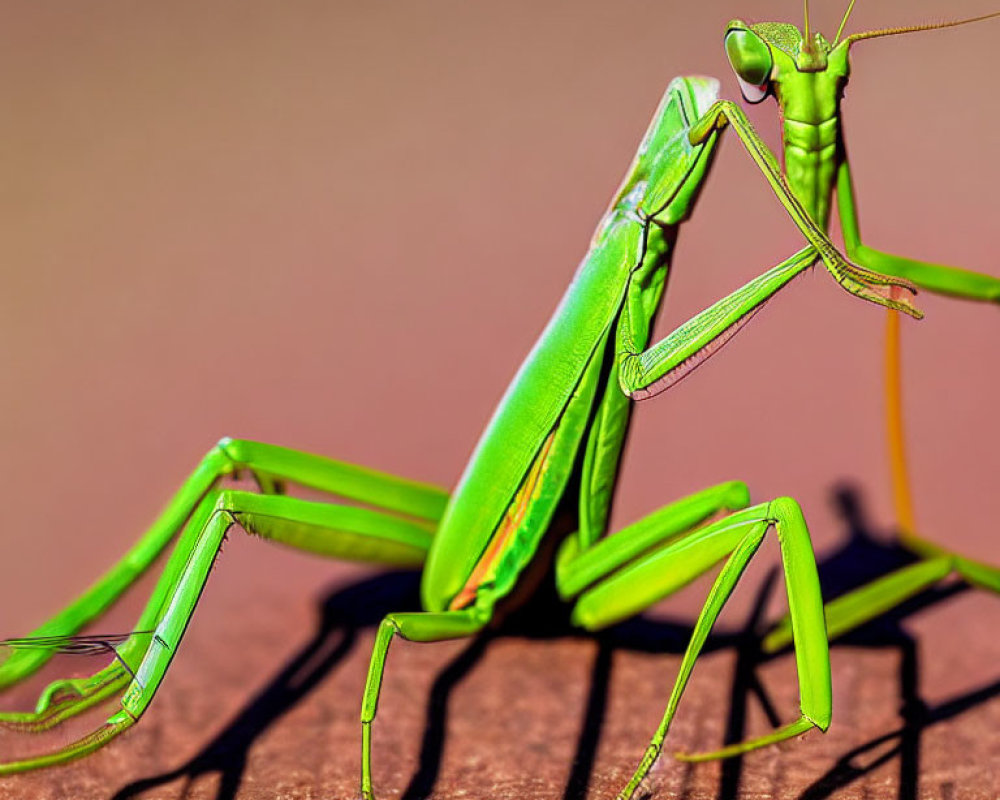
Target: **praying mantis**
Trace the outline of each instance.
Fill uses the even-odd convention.
[[[260,501],[251,498],[234,498],[241,502],[253,503],[261,502],[266,507],[271,501],[276,501],[271,508],[293,509],[304,507],[272,493],[276,485],[272,479],[291,476],[291,478],[301,477],[304,482],[320,485],[320,488],[328,488],[323,473],[330,477],[341,468],[321,459],[301,458],[289,458],[287,463],[283,460],[287,454],[262,446],[259,453],[253,453],[256,446],[247,444],[224,444],[206,459],[205,465],[195,477],[195,482],[190,484],[184,497],[174,506],[175,518],[159,527],[176,527],[180,517],[187,517],[194,499],[201,503],[189,522],[189,529],[198,534],[199,521],[218,527],[228,519],[228,513],[258,532],[266,534],[265,525],[260,525],[261,515],[266,516],[257,506],[248,505],[240,508],[221,508],[221,515],[213,515],[215,507],[204,506],[203,494],[206,497],[210,486],[219,474],[237,463],[252,470],[261,480],[262,488],[266,490]],[[799,656],[800,676],[805,671],[804,706],[808,704],[809,711],[800,722],[783,729],[777,737],[768,737],[769,741],[789,736],[815,724],[818,727],[824,727],[828,719],[822,673],[825,643],[822,639],[822,618],[818,616],[818,594],[808,573],[808,564],[805,565],[805,572],[789,576],[796,585],[799,599],[797,607],[793,608],[793,616],[798,613],[803,621],[800,637],[805,641],[799,643],[808,648],[809,654]],[[423,526],[407,527],[405,521],[397,523],[395,521],[386,524],[398,524],[398,532],[403,538],[409,537],[405,546],[397,542],[394,550],[392,545],[382,549],[376,554],[376,560],[411,562],[423,561],[421,550],[435,539],[428,539],[427,523],[436,522],[443,511],[443,496],[431,488],[386,479],[386,483],[381,483],[382,476],[352,472],[348,467],[341,477],[351,476],[362,483],[366,481],[360,475],[371,479],[371,486],[381,485],[401,496],[396,505],[390,506],[390,510],[402,513],[404,516],[415,516],[424,520]],[[694,355],[701,347],[711,347],[709,343],[712,339],[691,339],[692,332],[708,320],[714,325],[708,332],[717,336],[729,329],[729,323],[735,323],[754,310],[763,298],[778,290],[788,280],[811,263],[816,254],[810,248],[782,264],[779,268],[764,275],[758,282],[753,282],[745,292],[729,303],[735,304],[735,311],[744,310],[734,318],[697,317],[688,325],[680,328],[680,333],[675,338],[664,340],[670,342],[670,347],[664,347],[663,352],[669,356],[664,364],[672,364],[675,360],[681,364],[685,363],[685,358]],[[614,550],[621,539],[614,539],[625,531],[601,540],[604,522],[600,517],[606,514],[614,479],[614,463],[608,472],[597,483],[604,482],[607,486],[595,494],[604,494],[587,512],[598,519],[591,520],[585,533],[566,540],[557,563],[557,571],[562,563],[565,576],[579,574],[574,569],[583,569],[583,566],[571,567],[573,563],[601,567],[609,573],[609,581],[604,591],[611,591],[611,586],[617,591],[617,585],[609,582],[618,574],[616,570],[624,564],[616,563],[615,558],[642,558],[652,545],[647,539],[644,544],[637,543],[628,546],[639,550],[618,555],[605,561],[603,557],[588,556],[587,553],[606,554]],[[446,595],[454,594],[454,598],[442,604],[442,598],[431,596],[428,605],[431,607],[454,604],[455,598],[462,597],[461,602],[476,600],[473,606],[477,613],[462,613],[465,606],[440,612],[442,619],[430,620],[428,617],[411,620],[408,616],[404,623],[417,626],[413,631],[408,626],[407,631],[419,639],[421,636],[433,638],[460,634],[469,634],[482,627],[484,611],[478,607],[479,589],[493,582],[516,579],[516,571],[504,572],[496,567],[497,561],[486,565],[486,571],[480,574],[474,569],[465,578],[475,575],[477,580],[484,580],[476,586],[459,586],[457,593],[450,589],[441,591]],[[821,231],[815,225],[810,225],[809,217],[815,218],[823,216],[811,209],[814,213],[799,217],[795,220],[810,247],[824,251],[828,266],[848,289],[868,299],[905,310],[907,309],[905,298],[896,296],[896,293],[885,287],[897,287],[906,291],[906,284],[902,281],[886,280],[865,272],[858,271],[836,253],[828,250]],[[136,712],[137,707],[148,702],[149,696],[144,696],[144,691],[161,677],[160,666],[166,667],[161,663],[159,666],[151,662],[144,673],[140,661],[140,645],[152,654],[157,648],[177,646],[166,634],[156,634],[161,637],[137,637],[135,643],[126,642],[118,652],[128,668],[115,664],[97,681],[93,694],[86,698],[87,703],[109,688],[124,689],[122,685],[131,675],[129,668],[136,675],[131,682],[133,686],[142,685],[143,689],[126,696],[126,702],[136,704],[131,707],[132,714]],[[603,329],[611,325],[610,319],[616,320],[616,326],[621,318],[619,316],[619,307],[630,310],[629,323],[639,325],[639,332],[634,334],[632,344],[637,352],[642,345],[637,343],[648,337],[648,317],[644,321],[638,319],[635,309],[640,306],[655,306],[660,289],[656,281],[662,280],[663,275],[656,276],[656,271],[664,265],[655,266],[651,261],[649,274],[634,278],[619,278],[615,292],[608,292],[605,300],[612,308],[605,307],[597,316],[605,315],[601,321],[602,331],[591,335],[591,339],[602,339]],[[771,513],[780,518],[794,531],[797,542],[786,546],[808,549],[808,539],[803,534],[801,522],[797,519],[797,512],[794,504],[784,502],[763,510],[757,509],[747,515],[741,510],[726,523],[740,526],[735,529],[713,527],[713,524],[698,529],[697,536],[732,535],[733,529],[741,533],[740,543],[744,551],[752,550],[751,539],[744,541],[744,536],[763,536],[763,533],[754,529],[771,519]],[[713,508],[738,506],[745,503],[742,486],[727,485],[716,492],[709,492],[692,499],[692,503],[683,507],[673,507],[670,513],[650,518],[629,528],[630,535],[639,534],[641,537],[650,533],[650,526],[669,521],[668,529],[673,525],[684,527],[679,516],[693,525],[707,515]],[[666,141],[660,141],[655,134],[651,134],[650,146],[646,150],[655,154],[659,152],[670,153],[672,160],[666,166],[672,168],[676,166],[689,166],[695,176],[705,169],[718,135],[709,125],[703,130],[694,125],[687,126],[706,138],[686,149],[682,138],[674,144],[679,150],[677,153],[666,148]],[[624,409],[628,404],[623,395],[613,394],[614,382],[607,379],[607,376],[601,377],[597,366],[598,361],[593,350],[584,354],[585,363],[576,367],[576,377],[572,380],[581,380],[580,375],[588,375],[591,382],[587,390],[593,393],[590,403],[597,402],[593,399],[598,396],[606,399],[607,404],[600,407],[609,409],[606,413],[612,421],[609,423],[613,429],[617,424],[620,434],[624,425]],[[681,109],[692,123],[706,113],[711,106],[711,84],[697,81],[688,84],[675,84],[658,118],[663,123],[667,111]],[[645,238],[646,252],[653,253],[655,248],[648,247],[650,235],[659,235],[659,221],[648,219],[668,212],[684,217],[689,207],[678,199],[676,207],[669,204],[676,201],[671,197],[671,191],[694,192],[697,187],[693,177],[684,179],[680,191],[672,185],[665,195],[670,198],[663,209],[654,211],[642,205],[632,206],[631,211],[638,213],[637,209],[643,210],[647,220],[641,217],[627,220],[633,226],[629,230],[634,236],[641,232]],[[577,463],[577,450],[567,442],[569,436],[553,436],[551,440],[543,437],[542,442],[534,442],[546,455],[542,462],[532,461],[531,464],[561,464],[564,473],[571,472]],[[482,529],[479,539],[456,539],[453,535],[449,539],[453,549],[442,550],[436,544],[430,544],[431,554],[439,553],[437,564],[445,557],[450,560],[469,560],[469,548],[489,548],[484,537],[493,537],[493,531],[488,531],[489,524],[468,526]],[[599,626],[614,618],[621,610],[612,612],[601,602],[601,595],[588,593],[585,596],[591,605],[597,606],[596,620],[586,621],[586,611],[580,611],[579,620],[584,626]],[[672,579],[681,582],[692,573],[717,562],[722,556],[709,548],[701,557],[687,562],[686,566],[678,570]],[[581,407],[587,407],[585,403],[564,405],[559,409],[571,415],[577,415],[573,420],[566,417],[577,438],[585,437],[579,429],[594,430],[588,420],[579,418],[587,415],[581,411]],[[75,709],[74,704],[79,704],[70,693],[60,696],[54,692],[54,706],[58,715]],[[373,670],[373,683],[366,692],[366,715],[373,718],[379,675]],[[494,497],[491,504],[509,503],[517,493],[519,477],[509,478],[501,488],[508,496],[499,500]],[[399,620],[390,621],[380,632],[378,651],[383,656]],[[655,748],[651,746],[649,753],[624,795],[631,795],[644,770],[659,751],[659,744]],[[33,650],[22,650],[6,665],[9,673],[17,671],[10,668],[22,664],[30,664]],[[674,546],[680,544],[680,540],[672,540],[669,532],[663,534],[663,548],[660,557],[677,556]],[[361,495],[353,495],[355,499],[377,505],[385,499],[382,497],[367,494],[370,490],[378,495],[376,489],[361,487]],[[735,581],[734,576],[740,569],[738,560],[723,573],[724,582],[720,586],[730,588]],[[773,188],[791,208],[789,210],[795,215],[797,213],[793,195],[781,195],[782,187],[779,180]],[[711,625],[712,609],[709,609],[703,619],[699,620],[698,635],[706,634]],[[174,577],[185,563],[208,565],[210,558],[193,558],[188,562],[174,561]],[[778,647],[787,639],[788,627],[779,630],[769,642],[772,646]],[[94,738],[85,744],[80,749],[67,753],[67,756],[83,754],[101,741]],[[742,26],[731,29],[730,34],[735,37],[748,37],[755,32]],[[623,299],[622,293],[636,287],[638,307]],[[109,735],[114,735],[132,723],[128,719],[120,719],[112,725],[113,729]],[[696,646],[689,652],[690,657],[686,657],[681,671],[690,670],[697,652]],[[619,367],[625,376],[627,369],[635,369],[634,365],[640,362],[627,360]],[[685,356],[684,352],[671,350],[676,344],[695,348]],[[617,460],[616,449],[604,456],[606,464]],[[481,476],[494,475],[474,468],[466,475]],[[432,561],[427,568],[440,575],[443,568]],[[263,466],[254,463],[254,458],[262,454],[267,465]],[[940,558],[932,558],[927,563],[934,564],[935,570],[942,566]],[[641,376],[638,384],[632,388],[640,393],[650,387],[638,385],[642,383]],[[633,605],[646,601],[634,596],[626,597]],[[544,524],[531,525],[535,534],[540,535]],[[158,612],[165,601],[164,595],[159,597],[156,611]],[[370,782],[362,787],[367,795],[372,793]],[[865,604],[863,611],[866,613],[872,612],[873,604]],[[335,493],[341,494],[345,486],[338,482]],[[470,514],[468,509],[451,512],[452,514]],[[853,624],[860,620],[860,615],[845,622]],[[213,503],[222,502],[223,498],[212,495]],[[460,526],[453,521],[448,530],[456,530]],[[504,542],[496,538],[490,540],[498,542],[498,547],[502,550]],[[678,685],[680,688],[674,691],[677,698],[683,687],[683,681]],[[433,622],[426,630],[421,619]],[[669,719],[664,717],[663,733],[665,734]],[[492,567],[498,570],[497,575],[489,575],[489,569]],[[185,597],[184,602],[193,604],[195,598]],[[629,240],[636,249],[641,240]],[[749,558],[748,552],[739,552],[740,558]],[[722,107],[735,115],[736,111],[729,106]],[[56,633],[66,635],[66,625]],[[761,165],[766,170],[770,166],[765,159]],[[622,194],[622,200],[628,200],[628,190]],[[884,586],[879,589],[880,596],[885,597]],[[466,589],[473,594],[463,596],[462,589]],[[666,247],[663,241],[655,242],[658,247]],[[540,467],[537,474],[550,474]],[[606,220],[605,225],[614,229],[612,222]],[[377,667],[381,666],[378,658],[372,660]],[[819,52],[814,52],[809,58],[818,58]],[[234,501],[233,495],[225,498],[226,502]],[[570,587],[573,581],[568,576],[566,579]],[[641,285],[644,280],[651,282],[648,286]],[[671,698],[671,707],[676,705],[676,700]],[[217,534],[218,531],[210,528],[209,533]],[[145,627],[141,623],[136,630],[142,630]],[[641,309],[644,314],[649,314],[649,309]],[[525,474],[533,474],[529,466]],[[560,480],[569,480],[565,473]],[[175,621],[174,637],[178,634]],[[749,142],[757,144],[751,135]],[[555,424],[551,419],[547,424],[550,426]],[[566,588],[569,595],[573,594],[571,589]],[[527,458],[531,453],[521,453]],[[574,548],[579,549],[579,554],[574,553]],[[808,556],[798,553],[808,561]],[[357,550],[349,554],[357,556]],[[952,567],[951,561],[944,566]],[[610,545],[602,545],[601,542],[608,542]],[[929,576],[922,574],[921,580]],[[642,166],[640,159],[636,166]],[[527,394],[521,394],[521,397],[529,397]],[[454,575],[449,576],[454,583]],[[908,588],[915,584],[905,584]],[[743,133],[749,135],[744,127]],[[676,133],[676,129],[667,129]],[[646,195],[641,198],[648,201]],[[578,582],[584,579],[576,577]],[[350,498],[352,495],[343,491]],[[358,515],[363,520],[365,515]],[[198,552],[190,549],[189,553]],[[287,470],[291,475],[284,474]],[[947,287],[955,290],[954,286]]]

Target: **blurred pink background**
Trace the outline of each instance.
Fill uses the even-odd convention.
[[[490,412],[561,295],[671,76],[684,73],[718,75],[728,98],[739,96],[721,45],[729,18],[801,20],[798,2],[297,2],[35,3],[5,5],[0,28],[0,250],[0,462],[4,523],[0,538],[0,633],[20,635],[79,591],[125,550],[207,449],[222,435],[261,439],[451,486]],[[791,494],[803,503],[818,551],[834,547],[845,532],[829,501],[839,480],[860,486],[876,527],[892,526],[882,419],[881,374],[884,312],[847,295],[819,268],[780,294],[740,337],[681,386],[639,408],[615,517],[619,526],[670,500],[724,479],[744,478],[758,500]],[[1000,20],[963,28],[860,43],[844,108],[865,241],[880,249],[1000,274],[996,192],[1000,184],[994,52]],[[928,536],[997,563],[1000,456],[995,411],[1000,394],[998,309],[920,295],[925,321],[904,323],[906,409],[918,521]],[[667,330],[802,246],[797,233],[734,138],[727,137],[694,217],[682,231],[659,332]],[[222,615],[250,596],[295,594],[304,609],[336,567],[257,545],[216,569],[210,595]],[[848,26],[851,31],[986,13],[996,9],[992,1],[862,3]],[[831,37],[847,3],[816,3],[812,22]],[[769,143],[779,143],[770,100],[750,113]],[[691,614],[698,597],[678,606]]]

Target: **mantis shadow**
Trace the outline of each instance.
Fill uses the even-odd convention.
[[[449,701],[454,689],[473,671],[493,641],[501,637],[544,639],[574,635],[596,641],[587,700],[562,800],[586,800],[607,711],[615,652],[622,651],[682,655],[692,632],[691,624],[637,617],[593,636],[570,629],[567,606],[559,601],[551,581],[542,584],[525,606],[470,642],[436,677],[428,696],[417,769],[403,793],[402,800],[423,800],[431,795],[439,775],[445,746]],[[354,649],[360,631],[375,627],[387,612],[419,606],[419,572],[385,573],[334,591],[319,603],[319,622],[311,639],[231,721],[199,753],[175,769],[130,783],[115,794],[112,800],[128,800],[158,786],[186,777],[188,786],[200,776],[217,773],[221,776],[215,800],[235,800],[255,740],[272,724],[298,704]],[[966,590],[965,584],[955,584],[927,591],[838,640],[833,647],[896,648],[900,653],[899,685],[902,725],[847,752],[799,796],[799,800],[822,800],[894,758],[899,758],[899,800],[917,800],[920,738],[926,727],[953,717],[999,694],[1000,680],[929,708],[918,694],[919,665],[917,643],[901,624],[912,614]],[[757,590],[750,613],[741,629],[711,633],[703,652],[731,648],[737,653],[726,727],[726,744],[747,738],[746,723],[750,702],[758,702],[772,726],[781,723],[758,676],[758,667],[788,653],[766,654],[760,650],[765,611],[779,575],[774,569]],[[817,563],[825,597],[830,599],[915,561],[911,553],[874,536],[866,523],[858,490],[840,487],[833,495],[848,528],[846,544]],[[743,765],[738,756],[723,762],[717,799],[728,800],[738,797]]]
[[[197,778],[218,773],[220,777],[214,800],[235,800],[241,785],[250,750],[259,736],[300,702],[355,648],[360,631],[375,627],[389,611],[419,606],[419,572],[385,573],[334,591],[319,604],[319,621],[312,637],[197,755],[172,770],[131,782],[116,792],[111,800],[129,800],[178,779],[186,779],[182,797]],[[538,591],[526,607],[511,614],[499,627],[477,637],[439,673],[430,690],[417,770],[401,796],[406,800],[429,797],[437,780],[443,756],[449,699],[456,686],[474,669],[494,639],[507,636],[538,639],[565,635],[569,629],[567,608],[559,602],[551,585]],[[600,639],[591,679],[591,690],[565,798],[579,797],[586,792],[603,721],[613,650],[623,647],[645,651],[682,653],[691,632],[690,626],[637,620],[621,625],[615,634]],[[724,638],[715,637],[706,642],[706,651],[728,645]]]

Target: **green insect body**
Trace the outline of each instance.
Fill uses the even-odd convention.
[[[798,504],[787,497],[752,506],[745,484],[731,481],[677,501],[610,535],[607,524],[633,401],[670,388],[724,344],[781,288],[819,260],[848,293],[919,317],[905,296],[914,286],[980,300],[1000,300],[1000,280],[878,253],[861,245],[839,119],[839,101],[848,76],[848,46],[856,40],[910,29],[856,34],[832,45],[786,24],[731,22],[725,44],[748,101],[775,94],[783,111],[785,173],[735,104],[717,99],[717,82],[707,78],[677,78],[671,83],[631,166],[561,303],[505,394],[453,492],[317,456],[253,442],[224,440],[212,449],[140,542],[80,598],[25,638],[2,641],[11,652],[0,665],[0,689],[35,673],[55,651],[102,647],[116,659],[89,679],[57,681],[46,689],[33,713],[0,713],[0,725],[25,732],[48,729],[105,699],[121,695],[121,709],[93,733],[48,755],[0,764],[0,774],[59,764],[90,753],[134,724],[149,705],[176,652],[227,530],[236,525],[259,536],[326,556],[393,565],[422,566],[422,611],[389,614],[378,630],[362,704],[362,794],[371,799],[371,731],[390,644],[396,636],[416,642],[472,636],[491,622],[501,600],[514,591],[548,535],[556,536],[555,582],[576,626],[595,631],[640,612],[721,563],[722,567],[697,621],[659,728],[620,798],[630,798],[657,759],[694,663],[719,613],[768,531],[777,532],[785,574],[790,613],[764,641],[771,650],[794,644],[801,700],[800,717],[774,732],[702,757],[720,757],[766,745],[830,723],[832,705],[825,612],[832,635],[848,630],[954,570],[972,582],[1000,589],[1000,574],[910,536],[909,542],[928,559],[824,608],[809,535]],[[690,215],[723,128],[732,127],[804,238],[804,248],[649,346],[679,224]],[[121,640],[90,641],[74,634],[109,607],[172,541],[176,545],[133,634]],[[836,186],[850,261],[838,252],[825,233]],[[354,503],[304,501],[281,494],[284,482],[310,486]],[[240,471],[254,475],[261,493],[219,489],[219,480]],[[552,530],[557,515],[575,522],[568,534]]]
[[[606,370],[603,356],[612,339],[627,337],[638,347],[644,347],[664,287],[669,241],[664,232],[644,219],[649,200],[664,207],[662,217],[674,224],[686,215],[693,195],[709,163],[711,144],[694,147],[688,142],[686,120],[697,119],[716,98],[715,83],[691,78],[673,83],[623,187],[598,228],[589,251],[555,313],[502,400],[453,495],[429,553],[422,581],[423,604],[430,610],[443,610],[467,578],[548,436],[554,437],[537,490],[530,499],[525,521],[510,547],[518,554],[503,577],[515,576],[534,552],[566,484],[596,401],[602,425],[590,429],[587,450],[613,454],[601,460],[598,475],[591,460],[584,465],[584,487],[608,477],[612,486],[630,406],[616,384],[616,369]],[[585,487],[581,500],[593,514],[605,514],[610,493],[602,493],[603,509],[592,509],[590,493]],[[639,310],[628,315],[629,331],[622,330],[624,306]],[[483,591],[482,603],[494,594]]]

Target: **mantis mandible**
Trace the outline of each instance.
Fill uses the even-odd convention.
[[[803,700],[803,717],[775,734],[746,744],[755,747],[830,722],[825,637],[808,536],[795,502],[786,499],[751,508],[743,485],[726,484],[674,504],[611,536],[604,535],[630,403],[674,383],[711,353],[787,282],[820,258],[845,290],[891,308],[913,311],[901,294],[909,284],[856,267],[833,249],[824,233],[831,181],[813,193],[790,173],[787,181],[736,105],[715,102],[713,84],[702,79],[685,79],[672,84],[619,194],[601,225],[572,288],[499,409],[460,485],[450,497],[440,490],[305,454],[252,443],[227,441],[211,451],[134,552],[88,594],[35,633],[35,650],[24,640],[0,673],[8,681],[25,676],[59,643],[41,637],[65,637],[93,619],[174,539],[178,546],[132,638],[112,644],[118,659],[89,681],[53,686],[36,714],[6,720],[25,729],[45,727],[123,690],[123,710],[93,736],[48,757],[12,765],[10,769],[38,767],[86,754],[131,725],[147,706],[173,656],[225,530],[236,522],[253,533],[324,554],[391,564],[425,564],[425,613],[391,615],[380,630],[363,712],[365,751],[363,791],[370,796],[370,737],[387,649],[394,635],[425,641],[473,634],[488,622],[497,603],[512,589],[560,504],[579,515],[579,529],[564,541],[556,562],[556,576],[580,626],[594,630],[636,612],[726,559],[684,660],[664,720],[625,796],[630,795],[657,756],[693,663],[724,599],[770,526],[776,526],[786,564]],[[803,235],[806,248],[647,349],[651,319],[660,297],[676,226],[688,215],[720,134],[732,125]],[[815,91],[794,88],[793,77],[817,85],[837,62],[845,68],[850,36],[829,48],[785,26],[748,26],[734,22],[728,33],[740,75],[772,79],[783,103]],[[899,260],[880,265],[883,272],[907,272],[919,286],[989,299],[993,283],[951,270]],[[279,494],[281,481],[300,482],[373,507],[368,509],[302,502]],[[264,493],[216,492],[216,480],[239,468],[255,474]],[[762,73],[754,36],[762,42],[774,63]],[[820,127],[837,145],[835,115]],[[719,522],[706,521],[722,510],[738,512]],[[66,637],[65,649],[82,643]]]

